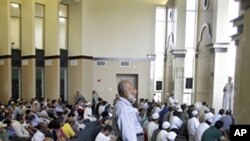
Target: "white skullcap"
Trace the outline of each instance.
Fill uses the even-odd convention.
[[[174,141],[177,135],[175,132],[171,131],[172,132],[169,132],[167,137],[169,141]]]
[[[181,109],[176,110],[179,112],[183,112],[183,110]]]
[[[196,110],[200,111],[202,107],[202,103],[200,102],[196,102],[194,105]]]
[[[166,121],[164,123],[163,121],[162,128],[164,129],[168,129],[170,127],[170,123]]]
[[[109,113],[109,117],[111,118],[112,117],[112,113]]]
[[[198,111],[197,110],[193,110],[192,113],[193,117],[194,116],[198,114]]]
[[[152,116],[152,120],[153,118],[154,120],[159,118],[159,114],[158,113],[154,113]]]
[[[213,121],[213,117],[214,115],[210,112],[204,115],[204,120],[209,120],[207,121],[211,122]],[[208,121],[211,120],[212,119],[212,121]]]
[[[213,121],[213,117],[210,117],[205,120],[209,121],[211,124]]]

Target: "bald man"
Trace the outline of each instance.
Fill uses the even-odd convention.
[[[136,99],[137,91],[131,82],[127,80],[121,80],[123,81],[119,82],[118,87],[119,99],[115,105],[114,110],[114,116],[113,121],[114,119],[114,125],[113,125],[115,133],[124,141],[144,141],[144,137],[143,130],[139,121],[136,115],[135,110],[132,104],[136,102]]]

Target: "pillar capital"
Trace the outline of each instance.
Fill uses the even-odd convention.
[[[186,52],[186,50],[184,49],[174,49],[170,51],[171,55],[175,58],[185,58]]]
[[[205,46],[210,48],[210,53],[226,53],[228,49],[226,48],[228,47],[230,43],[212,43]]]

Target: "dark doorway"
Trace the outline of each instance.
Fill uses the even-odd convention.
[[[41,98],[44,96],[44,68],[39,68],[41,67],[37,68],[36,69],[36,98],[40,99]]]
[[[60,70],[60,98],[61,96],[62,100],[67,101],[68,100],[67,89],[68,84],[67,83],[67,68],[61,67]]]
[[[17,67],[12,67],[12,96],[15,100],[21,97],[21,78],[20,80],[21,76],[21,69]]]

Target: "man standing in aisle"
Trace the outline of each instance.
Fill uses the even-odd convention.
[[[119,136],[118,137],[124,141],[144,141],[144,137],[143,130],[139,121],[136,115],[135,108],[131,105],[136,102],[136,98],[137,90],[136,90],[131,82],[127,80],[123,80],[119,82],[118,87],[118,92],[120,97],[116,104],[115,103],[114,112],[113,125],[115,133]]]
[[[224,94],[223,99],[223,103],[222,107],[225,111],[228,110],[232,110],[232,99],[233,101],[232,97],[233,93],[233,88],[232,77],[229,77],[228,79],[228,83],[224,86],[223,90]]]

